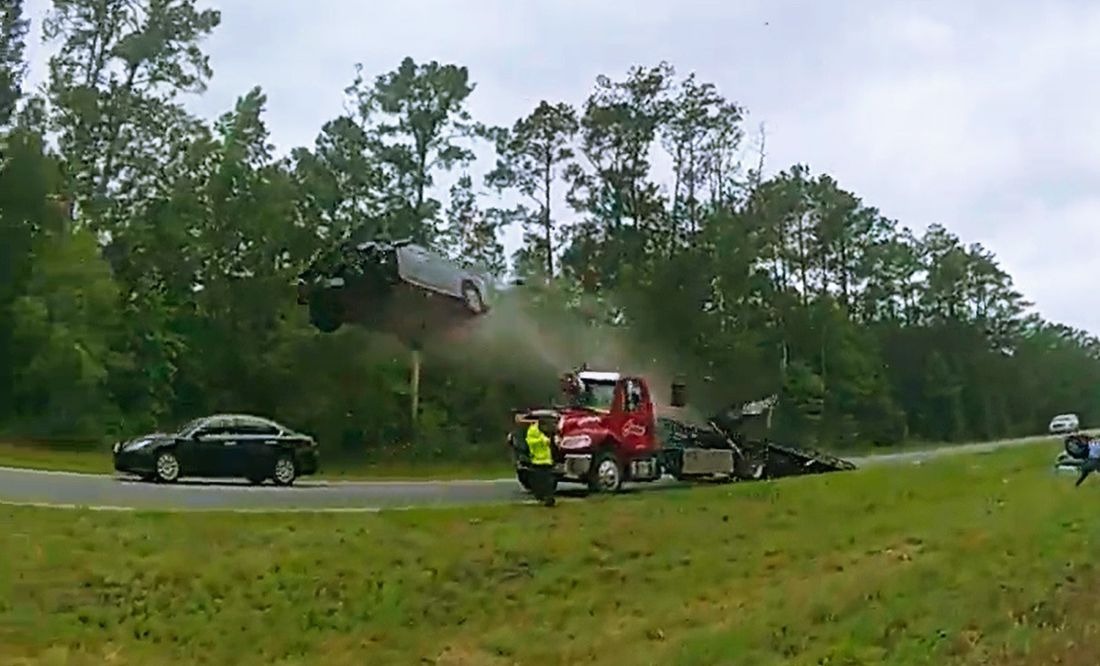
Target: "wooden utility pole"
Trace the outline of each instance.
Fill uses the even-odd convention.
[[[410,382],[411,392],[411,424],[415,430],[418,421],[421,363],[421,352],[418,344],[411,350],[411,378]]]

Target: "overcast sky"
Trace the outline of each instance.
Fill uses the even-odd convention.
[[[465,64],[477,84],[470,107],[481,121],[508,125],[543,99],[582,103],[598,73],[619,77],[632,65],[668,61],[682,73],[693,71],[749,110],[748,126],[767,123],[769,170],[778,170],[798,161],[830,174],[883,213],[921,232],[930,223],[942,223],[968,242],[980,242],[993,251],[1043,316],[1100,332],[1100,313],[1094,306],[1096,260],[1100,255],[1100,117],[1095,104],[1100,73],[1100,3],[1014,0],[953,2],[689,0],[311,0],[224,0],[204,3],[221,9],[223,22],[206,46],[216,74],[205,97],[187,104],[210,118],[226,110],[253,85],[262,85],[269,97],[268,124],[279,149],[311,144],[321,124],[339,113],[356,61],[372,75],[394,68],[404,56]],[[29,53],[38,79],[49,50],[36,44]],[[32,16],[39,18],[50,0],[28,0]]]

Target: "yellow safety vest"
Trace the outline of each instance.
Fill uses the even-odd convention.
[[[531,464],[536,465],[552,465],[553,461],[550,447],[551,441],[540,429],[537,422],[531,424],[528,428],[526,434],[526,443],[530,454]]]

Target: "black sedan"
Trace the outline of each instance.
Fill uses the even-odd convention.
[[[120,472],[136,474],[147,480],[171,483],[184,476],[212,478],[242,477],[257,485],[270,478],[276,485],[291,485],[298,476],[313,474],[317,471],[319,462],[318,446],[311,437],[291,430],[268,419],[246,415],[219,414],[197,419],[182,427],[178,432],[148,434],[114,445],[114,468]]]

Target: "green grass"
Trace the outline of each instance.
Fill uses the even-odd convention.
[[[389,480],[496,478],[510,476],[513,472],[502,444],[500,461],[495,463],[426,461],[412,462],[403,460],[362,462],[326,459],[322,450],[322,469],[317,478],[340,480],[382,479]],[[98,445],[58,445],[0,442],[0,466],[57,471],[106,474],[113,473],[110,448]]]
[[[1056,443],[896,467],[778,481],[641,492],[606,498],[566,499],[551,511],[533,505],[371,514],[119,513],[0,507],[0,663],[6,664],[482,664],[873,664],[1094,663],[1100,611],[1096,508],[1100,501],[1100,478],[1073,489],[1072,478],[1051,473]]]
[[[39,469],[53,471],[66,471],[88,473],[112,473],[111,450],[104,446],[89,444],[74,444],[70,445],[0,442],[0,466]]]

